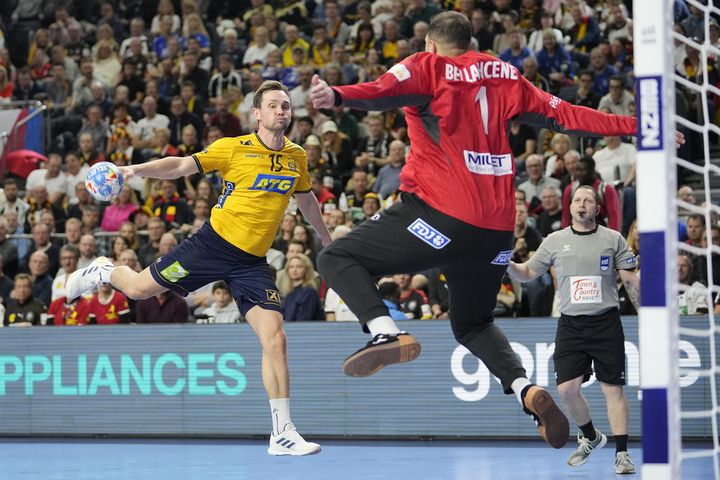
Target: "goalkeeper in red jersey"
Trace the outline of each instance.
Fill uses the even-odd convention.
[[[547,391],[529,382],[526,372],[503,332],[494,324],[492,314],[500,284],[511,257],[515,212],[514,189],[514,162],[507,136],[510,119],[544,125],[556,131],[616,135],[635,134],[635,118],[607,114],[572,105],[533,86],[516,68],[487,54],[469,51],[472,29],[467,17],[457,12],[444,12],[433,17],[426,38],[426,50],[401,61],[374,82],[333,88],[314,76],[311,98],[316,108],[329,108],[340,105],[363,110],[383,110],[404,107],[411,147],[401,178],[401,201],[328,246],[317,258],[321,275],[358,317],[365,331],[374,335],[371,341],[344,361],[344,373],[353,376],[368,376],[389,364],[413,360],[420,354],[420,345],[410,334],[400,331],[390,317],[374,283],[376,277],[399,272],[415,272],[438,267],[446,277],[449,290],[451,326],[456,339],[483,362],[501,382],[505,393],[515,393],[526,412],[536,420],[541,434],[550,445],[558,449],[568,441],[569,423]]]

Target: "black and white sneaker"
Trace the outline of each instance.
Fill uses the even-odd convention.
[[[374,374],[387,365],[411,361],[417,358],[421,351],[421,346],[413,336],[406,332],[401,332],[397,334],[378,334],[362,348],[351,355],[344,361],[342,367],[345,374],[349,376],[360,377],[366,377]]]

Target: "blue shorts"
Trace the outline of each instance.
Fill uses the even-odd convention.
[[[223,280],[227,283],[243,317],[254,306],[282,312],[280,296],[265,257],[258,257],[250,254],[233,245],[217,234],[207,221],[198,232],[182,242],[170,252],[158,259],[148,267],[153,277],[157,283],[182,296],[186,296],[190,293],[212,282]]]

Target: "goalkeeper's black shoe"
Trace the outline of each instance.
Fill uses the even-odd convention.
[[[544,389],[535,385],[529,385],[523,392],[522,397],[525,412],[533,418],[542,437],[548,444],[557,449],[561,448],[567,443],[569,436],[569,423],[566,417],[558,407],[549,393]]]
[[[412,361],[420,355],[421,347],[415,338],[406,332],[401,332],[397,334],[378,334],[365,346],[348,357],[343,363],[342,367],[345,374],[349,376],[360,377],[366,377],[374,374],[384,367],[391,364]]]

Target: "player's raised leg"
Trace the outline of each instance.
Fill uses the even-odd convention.
[[[435,267],[441,264],[450,251],[456,249],[454,239],[449,234],[447,222],[460,223],[431,209],[413,194],[403,193],[401,203],[397,203],[377,216],[361,224],[347,235],[337,240],[322,251],[318,258],[318,270],[330,287],[335,290],[361,322],[364,331],[374,336],[366,345],[349,356],[343,363],[343,371],[350,376],[370,376],[389,364],[411,361],[419,356],[421,347],[414,337],[400,330],[392,319],[378,292],[375,282],[376,277],[399,272],[415,272]]]
[[[546,390],[531,383],[519,357],[513,350],[505,334],[494,322],[492,312],[496,302],[496,297],[505,268],[506,259],[473,255],[473,250],[469,250],[462,261],[441,268],[448,282],[452,329],[457,341],[482,361],[491,373],[499,379],[506,394],[514,393],[526,413],[533,418],[543,439],[554,448],[561,448],[566,444],[569,434],[569,427],[567,419]],[[488,231],[476,238],[477,252],[504,252],[513,235],[505,232]]]
[[[247,320],[257,335],[263,348],[262,361],[262,373],[263,383],[270,401],[273,426],[269,444],[268,453],[272,455],[284,455],[299,456],[315,454],[320,452],[321,448],[318,444],[305,441],[301,435],[297,432],[290,416],[290,383],[286,349],[286,338],[283,326],[282,314],[278,311],[265,309],[259,306],[255,306],[246,313]]]
[[[167,288],[159,284],[152,276],[148,268],[139,273],[126,266],[115,267],[110,259],[106,257],[99,257],[88,266],[73,273],[68,280],[66,286],[66,294],[68,299],[75,299],[87,292],[92,290],[102,283],[109,284],[121,291],[129,298],[137,300],[151,297],[164,292]]]

